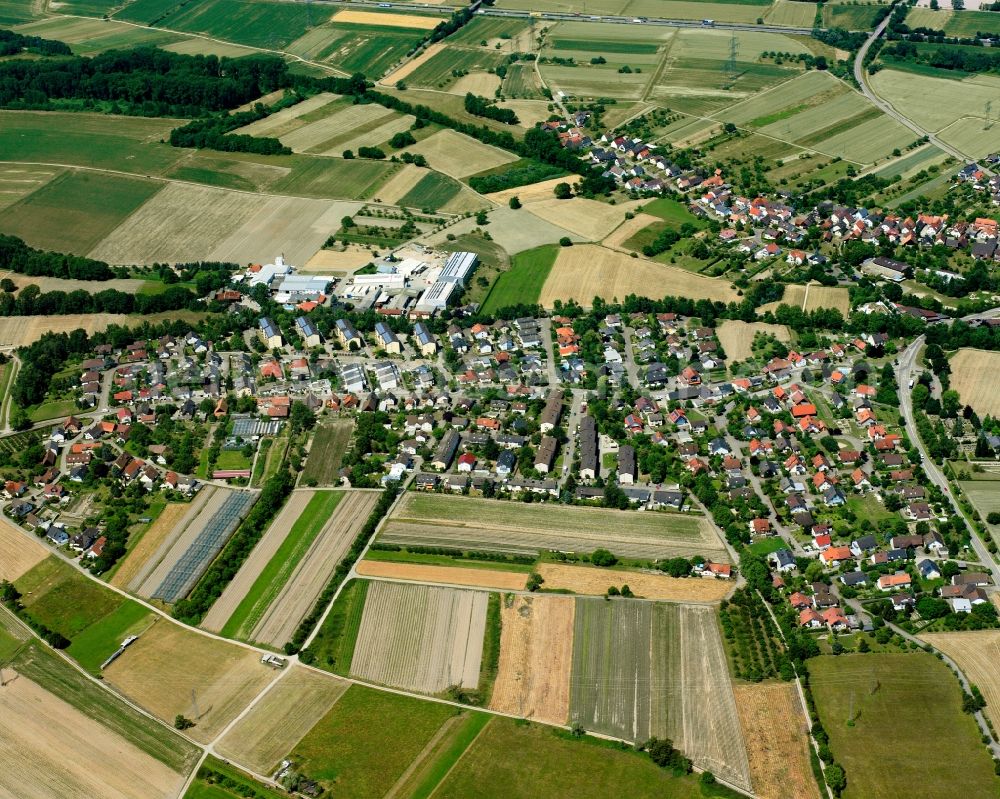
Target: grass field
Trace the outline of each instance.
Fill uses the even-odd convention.
[[[302,476],[303,483],[308,483],[314,479],[318,485],[332,485],[339,482],[337,476],[343,456],[349,444],[353,430],[353,420],[337,420],[332,422],[318,425],[316,429]]]
[[[270,788],[245,774],[232,765],[209,755],[182,799],[244,799],[250,795],[255,799],[286,799],[287,794]],[[221,775],[222,779],[218,779],[213,775]]]
[[[506,55],[499,51],[482,48],[468,48],[449,47],[443,50],[410,73],[406,80],[407,84],[434,89],[447,89],[460,77],[454,72],[486,72],[494,69],[505,61]]]
[[[482,305],[482,313],[492,313],[501,308],[521,304],[532,304],[537,303],[543,286],[548,277],[560,248],[555,244],[549,244],[530,250],[524,251],[513,257],[511,267],[506,271],[499,274]]]
[[[310,648],[310,652],[315,655],[315,661],[326,669],[345,675],[349,672],[366,601],[369,584],[367,580],[352,579],[344,585],[316,638]]]
[[[992,12],[969,10],[955,11],[942,9],[937,11],[922,7],[912,9],[908,12],[906,22],[911,28],[918,27],[927,27],[944,31],[949,36],[968,38],[974,37],[979,32],[995,32],[998,28],[996,19]]]
[[[166,31],[159,31],[141,28],[108,19],[90,19],[63,17],[53,17],[18,27],[17,32],[61,41],[69,45],[74,52],[83,55],[90,55],[113,49],[122,49],[139,46],[163,46],[187,40],[184,36]],[[80,13],[70,10],[69,13]]]
[[[830,738],[830,749],[848,774],[848,786],[843,795],[847,799],[898,797],[919,782],[921,798],[950,797],[958,790],[978,797],[996,794],[998,781],[973,719],[961,711],[961,687],[945,665],[928,653],[853,655],[812,658],[808,663],[810,685],[821,721]]]
[[[99,675],[101,665],[121,644],[130,635],[139,634],[152,623],[150,611],[136,602],[127,601],[96,623],[88,627],[75,637],[67,651],[73,658],[94,675]]]
[[[858,31],[867,31],[872,30],[875,16],[880,10],[880,5],[859,5],[844,3],[840,4],[823,4],[823,24],[827,27],[836,27]]]
[[[996,375],[1000,367],[1000,353],[964,348],[957,351],[950,361],[952,373],[951,380],[953,388],[958,391],[963,404],[971,405],[979,415],[983,416],[988,414],[995,417],[1000,414],[1000,397],[996,390]]]
[[[418,182],[397,200],[399,206],[437,211],[452,200],[462,191],[462,185],[455,180],[438,172],[428,171],[420,177]]]

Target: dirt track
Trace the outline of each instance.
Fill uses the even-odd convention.
[[[302,620],[310,612],[337,565],[354,540],[380,496],[375,492],[351,491],[345,496],[287,582],[250,635],[251,640],[280,647],[289,641]]]
[[[0,796],[21,799],[146,799],[176,796],[183,784],[184,778],[109,729],[23,676],[12,679],[8,670],[7,683],[0,692]]]
[[[536,569],[545,581],[544,587],[551,589],[567,589],[580,594],[603,595],[611,585],[619,588],[626,583],[637,597],[656,600],[705,602],[720,601],[732,589],[730,581],[693,578],[673,578],[667,575],[660,575],[608,570],[590,567],[543,563]]]
[[[312,491],[294,491],[280,512],[250,554],[236,575],[213,605],[202,621],[200,627],[213,632],[219,632],[247,594],[262,571],[269,562],[290,532],[292,527],[313,496]]]
[[[527,579],[527,574],[489,569],[468,568],[382,561],[364,560],[356,565],[356,570],[359,575],[369,577],[380,577],[414,581],[460,585],[486,588],[524,590]]]

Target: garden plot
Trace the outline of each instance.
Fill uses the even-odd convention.
[[[339,99],[339,95],[322,92],[301,102],[272,114],[234,131],[234,133],[263,137],[278,137],[308,123],[301,117],[309,115],[333,103]]]
[[[20,799],[55,797],[62,799],[147,799],[177,796],[184,783],[184,776],[153,758],[127,739],[21,674],[13,676],[8,669],[0,698],[0,795]]]
[[[540,595],[531,596],[507,594],[501,598],[501,646],[498,672],[491,695],[490,708],[501,712],[554,724],[565,724],[569,714],[570,680],[572,663],[575,602],[572,598]]]
[[[773,336],[780,341],[787,343],[791,342],[791,335],[787,326],[783,325],[760,323],[748,323],[736,320],[725,320],[718,329],[718,337],[727,357],[732,361],[745,360],[752,356],[752,345],[755,337],[758,333]]]
[[[369,587],[350,670],[352,675],[394,687],[434,694],[456,685],[472,690],[478,687],[485,629],[488,594],[483,592],[385,582],[372,582]]]
[[[728,560],[725,550],[705,518],[654,513],[635,513],[593,508],[535,505],[443,495],[408,493],[395,509],[379,538],[387,543],[450,547],[534,555],[545,549],[586,553],[605,547],[621,558],[654,559],[701,554],[720,560]]]
[[[459,178],[479,173],[517,160],[516,156],[498,148],[483,144],[472,138],[448,129],[444,129],[408,148],[408,151],[425,157],[432,168],[451,176]]]
[[[1,519],[0,524],[0,579],[12,582],[30,570],[47,557],[49,553],[48,549],[30,534],[21,531],[6,519]]]
[[[641,258],[634,259],[620,252],[595,245],[563,247],[542,290],[540,303],[550,309],[557,298],[565,302],[572,299],[588,308],[595,296],[621,300],[630,294],[661,299],[665,296],[676,296],[725,302],[738,301],[737,293],[727,281],[694,274],[686,270],[657,263]]]
[[[349,686],[348,682],[299,666],[293,666],[291,671],[227,733],[216,746],[219,753],[262,774],[272,774],[279,763],[333,707]]]
[[[256,651],[190,631],[174,622],[158,618],[154,625],[144,633],[104,670],[103,677],[106,682],[148,712],[172,724],[177,715],[183,715],[196,723],[188,734],[197,741],[210,742],[238,716],[275,676],[273,669],[261,663]]]
[[[251,640],[279,647],[288,642],[304,618],[309,614],[337,566],[357,536],[378,500],[380,493],[372,491],[350,491],[339,503],[331,516],[290,575],[281,590],[250,633]]]
[[[962,403],[973,407],[979,415],[984,416],[988,414],[994,417],[1000,415],[1000,385],[997,378],[1000,373],[1000,353],[967,348],[961,348],[951,357],[951,387],[958,391]]]

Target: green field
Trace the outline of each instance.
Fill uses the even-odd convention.
[[[283,791],[274,790],[243,773],[230,764],[209,755],[188,790],[184,795],[184,799],[245,799],[250,796],[254,799],[286,799],[288,794]],[[228,783],[223,785],[220,777]]]
[[[400,793],[413,799],[429,799],[443,780],[461,759],[470,746],[491,720],[491,716],[483,713],[468,713],[455,721],[448,730],[435,744],[432,750],[425,755],[403,786]]]
[[[88,671],[99,677],[101,664],[118,648],[126,637],[142,632],[151,622],[151,612],[139,603],[128,601],[96,623],[88,627],[74,638],[67,652]]]
[[[79,572],[56,556],[49,556],[15,581],[16,588],[22,595],[21,601],[31,617],[51,629],[71,639],[120,608],[127,601],[114,592],[105,589]]]
[[[946,35],[954,37],[971,38],[980,32],[993,33],[1000,31],[1000,23],[995,12],[970,10],[952,11],[947,4],[942,4],[942,9],[937,11],[926,8],[911,8],[907,15],[906,22],[909,27],[926,27],[944,31]]]
[[[80,171],[67,171],[6,210],[0,218],[0,231],[18,236],[33,245],[41,248],[80,255],[87,253],[162,187],[161,183],[127,177]]]
[[[329,712],[295,748],[289,756],[311,778],[320,781],[333,795],[364,799],[384,796],[447,720],[460,712],[452,707],[354,685],[350,687]]]
[[[353,431],[353,422],[345,419],[317,425],[301,479],[303,485],[332,485],[338,482],[337,474],[340,468],[343,457],[349,445]]]
[[[476,45],[491,39],[503,39],[515,36],[529,26],[526,20],[491,17],[476,17],[449,38],[448,42],[453,44]]]
[[[365,580],[353,579],[344,585],[324,623],[309,650],[318,665],[339,674],[347,675],[351,664],[365,604],[369,582]]]
[[[506,54],[500,51],[482,48],[468,49],[454,47],[443,50],[412,72],[404,81],[408,84],[430,88],[445,89],[459,79],[452,71],[485,72],[493,70],[506,60]]]
[[[904,796],[913,791],[923,799],[954,796],[956,792],[970,796],[996,796],[1000,786],[974,720],[961,711],[961,688],[947,666],[928,653],[849,655],[813,658],[808,663],[809,681],[821,721],[830,738],[830,749],[847,774],[848,786],[843,795],[846,799]]]
[[[489,314],[501,308],[521,304],[537,304],[543,286],[550,272],[560,249],[555,243],[519,253],[513,257],[511,267],[506,271],[499,274],[482,305],[482,312]]]
[[[396,203],[402,207],[425,209],[435,211],[441,208],[458,195],[462,189],[462,185],[449,176],[437,172],[429,171]]]
[[[327,491],[317,491],[310,499],[304,510],[295,522],[282,543],[224,626],[221,632],[223,636],[246,638],[257,624],[264,613],[277,596],[343,497],[343,492]]]
[[[240,470],[249,469],[251,465],[251,460],[244,455],[241,450],[224,450],[220,452],[215,464],[215,468],[219,470]]]
[[[30,21],[40,16],[35,12],[33,3],[29,0],[0,0],[0,25],[11,26]]]
[[[186,773],[197,760],[200,750],[158,722],[143,715],[79,672],[57,655],[37,641],[33,641],[16,656],[10,665],[23,675],[75,707],[86,715],[116,732],[153,757],[180,773]]]
[[[836,27],[854,31],[867,31],[873,29],[875,17],[885,6],[871,5],[831,4],[823,4],[823,22],[826,27]]]
[[[690,212],[685,204],[670,198],[659,198],[645,204],[642,208],[642,212],[658,217],[674,227],[687,223],[692,225],[699,229],[704,229],[707,225],[705,220],[695,216]]]

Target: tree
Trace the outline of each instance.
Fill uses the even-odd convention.
[[[560,246],[565,247],[569,247],[573,245],[572,240],[568,237],[561,237],[559,241]]]
[[[489,224],[489,221],[486,210],[481,210],[477,212],[475,217],[477,225],[483,226]]]
[[[194,722],[183,715],[179,714],[175,716],[174,727],[178,730],[185,730],[194,726]]]
[[[554,188],[554,194],[557,199],[570,199],[573,195],[571,185],[565,182],[559,182]]]
[[[605,549],[597,549],[591,556],[591,562],[594,566],[603,567],[610,567],[615,565],[619,560],[609,551]]]
[[[835,763],[828,766],[825,770],[825,775],[827,783],[835,795],[839,796],[846,787],[847,783],[846,776],[842,767]]]
[[[509,201],[509,207],[514,210],[521,209],[522,205],[518,197],[516,196],[512,196]]]

